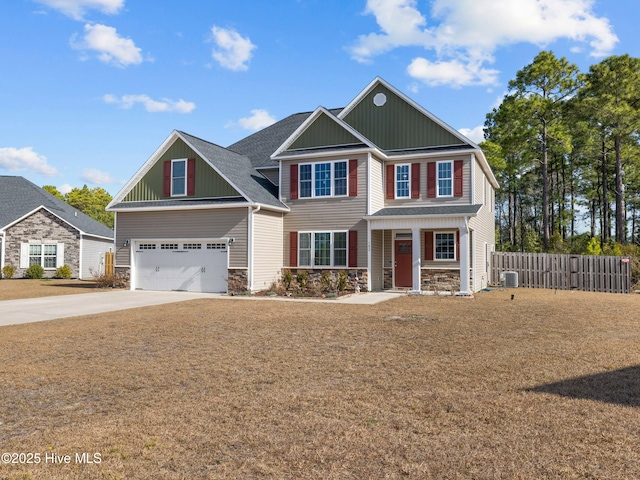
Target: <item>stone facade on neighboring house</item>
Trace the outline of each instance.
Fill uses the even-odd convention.
[[[68,264],[71,269],[73,278],[79,277],[80,259],[80,252],[79,243],[80,235],[76,229],[44,209],[41,209],[14,226],[7,229],[5,236],[6,242],[5,251],[6,263],[16,267],[15,278],[22,278],[26,272],[27,268],[20,268],[21,262],[21,244],[37,244],[41,245],[52,244],[64,244],[64,264]],[[56,268],[45,268],[44,278],[54,278]]]
[[[0,175],[0,269],[5,266],[15,267],[14,278],[23,278],[30,265],[39,263],[44,269],[44,278],[55,277],[57,268],[67,264],[70,268],[73,278],[88,279],[94,278],[92,272],[104,273],[106,254],[114,251],[113,231],[107,227],[22,177]]]

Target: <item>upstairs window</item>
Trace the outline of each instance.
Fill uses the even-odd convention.
[[[171,196],[182,196],[186,195],[186,159],[172,161],[171,184]]]
[[[437,197],[448,197],[453,196],[453,162],[449,161],[444,162],[437,162]]]
[[[410,164],[404,164],[402,165],[396,165],[396,198],[410,198]]]
[[[348,179],[347,161],[337,161],[335,162],[328,162],[299,165],[299,198],[327,197],[334,196],[348,196],[347,177]]]

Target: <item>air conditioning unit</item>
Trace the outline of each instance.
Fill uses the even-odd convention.
[[[519,273],[510,271],[508,272],[503,272],[504,282],[504,286],[507,288],[517,288],[518,286],[518,274]]]

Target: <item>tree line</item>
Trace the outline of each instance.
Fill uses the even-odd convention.
[[[112,229],[114,228],[114,213],[106,211],[106,207],[113,198],[107,191],[100,187],[89,188],[85,185],[81,188],[74,188],[66,194],[62,194],[55,186],[49,185],[44,185],[43,189],[94,219]]]
[[[603,251],[616,254],[630,244],[640,244],[640,59],[625,55],[609,57],[590,67],[588,72],[583,73],[565,58],[558,58],[550,51],[542,51],[509,82],[508,92],[500,106],[487,115],[485,126],[485,140],[481,145],[501,185],[496,194],[497,246],[502,251],[534,251],[588,253]],[[586,225],[589,230],[581,235],[577,232]]]

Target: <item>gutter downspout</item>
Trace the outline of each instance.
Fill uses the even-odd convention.
[[[1,270],[4,266],[5,248],[5,232],[0,232],[0,277],[2,276],[1,271]]]

